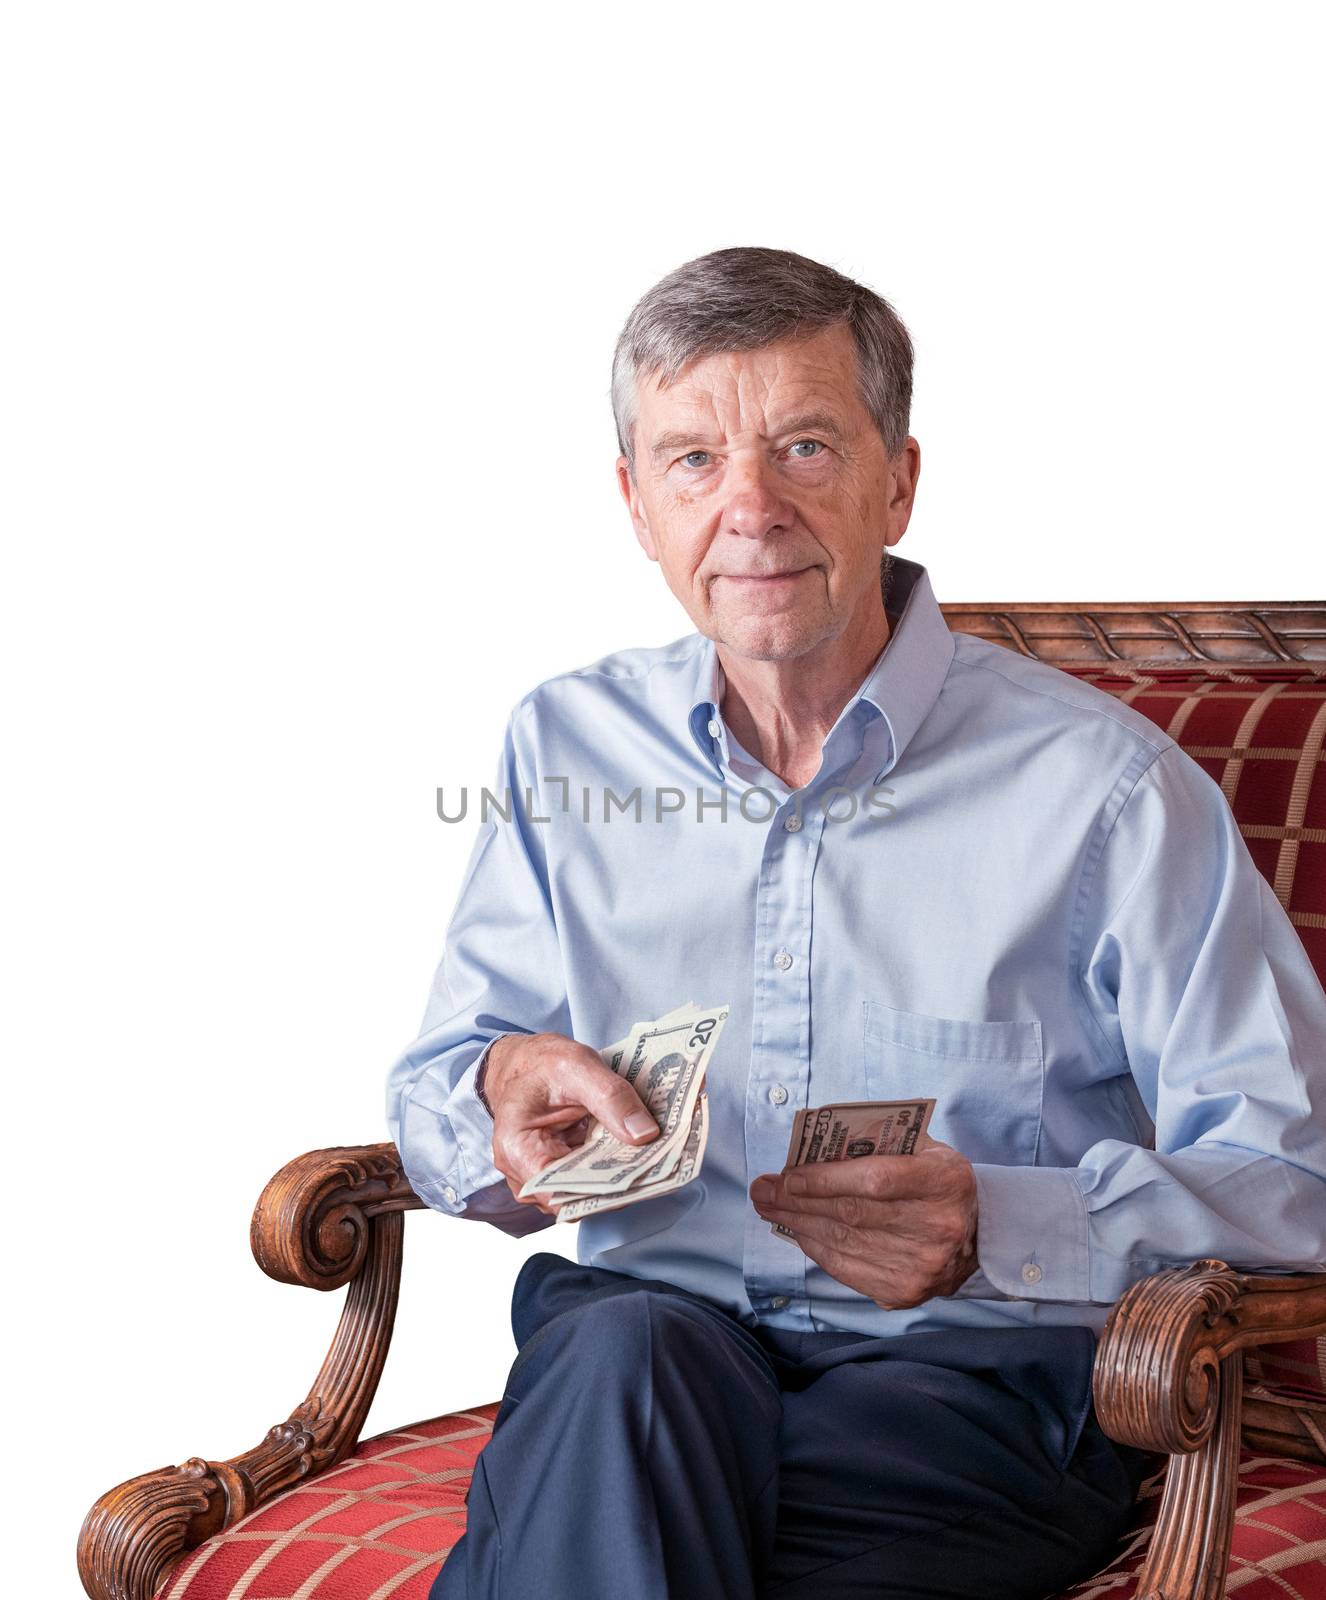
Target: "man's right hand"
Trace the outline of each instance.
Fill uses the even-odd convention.
[[[656,1119],[627,1081],[604,1065],[596,1050],[561,1034],[541,1033],[500,1037],[490,1048],[481,1076],[481,1088],[494,1113],[493,1160],[517,1199],[555,1217],[558,1209],[539,1194],[520,1198],[519,1190],[533,1176],[583,1143],[592,1117],[626,1145],[643,1146],[659,1136]]]

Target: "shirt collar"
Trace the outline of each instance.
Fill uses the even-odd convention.
[[[851,717],[865,721],[881,715],[889,731],[889,755],[873,781],[877,782],[894,767],[936,701],[954,655],[954,637],[933,594],[927,569],[920,563],[895,555],[890,566],[886,603],[893,616],[890,635],[883,651],[835,724],[835,730]],[[721,779],[729,757],[727,731],[721,714],[722,672],[714,641],[701,635],[688,719],[693,741]]]

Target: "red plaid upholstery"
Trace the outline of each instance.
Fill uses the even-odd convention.
[[[475,1458],[488,1438],[497,1402],[366,1440],[342,1465],[279,1498],[193,1551],[156,1596],[162,1600],[425,1600],[434,1576],[464,1528],[465,1496]],[[1222,786],[1256,862],[1284,905],[1320,976],[1326,972],[1326,664],[1261,668],[1109,666],[1064,669],[1127,702],[1166,731]],[[1326,1466],[1244,1452],[1227,1593],[1249,1600],[1326,1600]],[[1291,1403],[1326,1435],[1326,1338],[1265,1347],[1246,1357],[1247,1392]],[[1162,1472],[1143,1486],[1138,1520],[1109,1569],[1077,1586],[1063,1600],[1130,1600],[1159,1505]]]
[[[1299,667],[1199,668],[1074,667],[1068,671],[1125,702],[1161,727],[1221,786],[1255,862],[1277,894],[1323,982],[1326,978],[1326,780],[1323,776],[1323,746],[1326,741],[1326,664]]]
[[[464,1527],[464,1499],[475,1458],[489,1436],[498,1406],[494,1403],[368,1439],[340,1466],[279,1498],[195,1550],[158,1593],[157,1600],[425,1600],[432,1581]],[[1247,1600],[1326,1600],[1326,1466],[1246,1454],[1242,1463],[1228,1593],[1245,1590]],[[1162,1472],[1142,1485],[1140,1521],[1123,1540],[1120,1555],[1106,1571],[1074,1587],[1062,1600],[1131,1600],[1158,1510]]]
[[[1244,1600],[1326,1600],[1326,1466],[1246,1453],[1240,1464],[1236,1517],[1225,1594],[1240,1594]],[[1141,1503],[1144,1508],[1139,1524],[1124,1539],[1119,1557],[1103,1572],[1074,1586],[1060,1600],[1132,1600],[1147,1552],[1160,1502],[1163,1472],[1142,1486]]]
[[[1326,1398],[1326,1335],[1315,1339],[1307,1339],[1264,1346],[1249,1353],[1245,1361],[1245,1376],[1249,1383],[1282,1396],[1300,1396],[1306,1399]]]
[[[198,1546],[157,1593],[157,1600],[386,1600],[423,1600],[447,1553],[464,1531],[465,1499],[476,1457],[489,1437],[499,1404],[495,1402],[368,1439],[340,1465],[260,1507],[223,1534]]]

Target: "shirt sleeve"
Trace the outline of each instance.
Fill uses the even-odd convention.
[[[544,844],[524,799],[531,763],[522,748],[526,702],[508,720],[495,783],[466,867],[417,1040],[391,1065],[387,1083],[387,1120],[405,1173],[415,1191],[432,1208],[491,1223],[516,1237],[541,1229],[556,1220],[533,1205],[518,1202],[492,1160],[492,1120],[474,1086],[491,1044],[509,1033],[570,1032],[565,978],[548,883]]]
[[[1130,1073],[1154,1127],[1151,1146],[1106,1137],[1090,1145],[1074,1168],[975,1166],[979,1203],[977,1251],[984,1278],[1016,1298],[1111,1303],[1142,1276],[1209,1256],[1257,1273],[1326,1270],[1326,995],[1291,920],[1251,856],[1220,786],[1178,745],[1168,745],[1151,760],[1086,852],[1071,966],[1102,1065]]]

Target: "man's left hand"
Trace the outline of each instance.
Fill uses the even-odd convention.
[[[873,1155],[798,1167],[755,1179],[749,1193],[760,1216],[789,1228],[808,1257],[847,1286],[867,1296],[883,1309],[908,1309],[936,1296],[950,1295],[976,1270],[977,1190],[971,1162],[942,1141],[929,1140],[912,1155]]]

